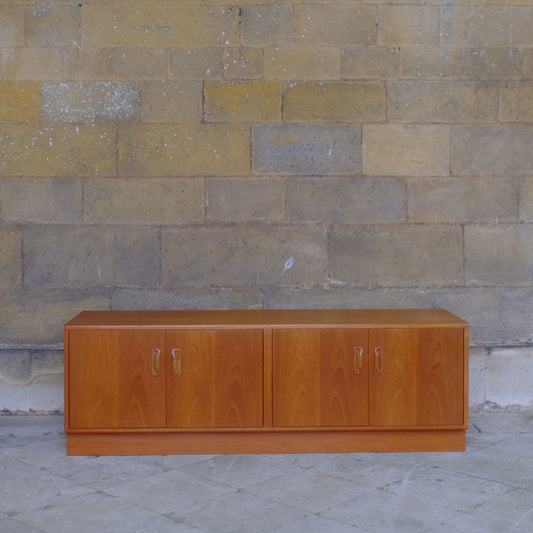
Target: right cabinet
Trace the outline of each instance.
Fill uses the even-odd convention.
[[[463,332],[460,328],[302,328],[298,329],[274,329],[273,334],[273,425],[279,427],[333,427],[366,426],[380,427],[425,426],[459,426],[464,422],[464,361]]]

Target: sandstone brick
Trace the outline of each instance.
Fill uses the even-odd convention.
[[[510,11],[508,7],[498,6],[490,7],[480,6],[444,6],[442,13],[442,44],[449,46],[492,47],[504,47],[515,46],[511,41]]]
[[[4,50],[2,59],[3,65],[3,76],[4,80],[32,80],[41,82],[43,80],[61,80],[63,73],[63,59],[61,50],[54,48],[12,48]]]
[[[525,67],[525,54],[524,50],[515,48],[489,48],[461,50],[461,60],[462,70],[464,77],[472,79],[517,79],[522,76],[522,72]]]
[[[200,122],[202,119],[202,83],[193,81],[171,82],[173,81],[146,81],[141,84],[141,117],[143,122],[157,122],[161,123],[170,122]]]
[[[440,28],[439,24],[440,18],[440,11],[438,6],[424,6],[402,5],[400,6],[379,6],[377,10],[378,32],[378,44],[388,46],[422,45],[438,46],[440,41],[439,34]]]
[[[158,231],[156,229],[95,226],[38,226],[26,228],[24,232],[23,258],[24,264],[24,278],[23,282],[26,286],[69,287],[105,286],[114,285],[146,286],[159,280],[160,255]]]
[[[109,300],[107,296],[95,293],[94,289],[88,292],[79,289],[75,290],[62,290],[54,289],[46,291],[40,290],[13,289],[0,291],[0,300],[3,304],[0,308],[0,318],[2,342],[8,345],[20,346],[37,345],[63,345],[63,325],[82,310],[94,310],[109,309]]]
[[[458,123],[465,122],[495,122],[498,114],[498,88],[496,82],[424,81],[408,81],[388,82],[387,87],[388,104],[387,109],[387,117],[389,121]]]
[[[112,175],[116,174],[115,163],[115,130],[113,126],[65,125],[39,128],[33,125],[18,124],[0,125],[0,176],[63,176]]]
[[[510,82],[500,83],[499,102],[499,120],[503,122],[533,122],[533,82],[529,81],[521,81]]]
[[[44,84],[42,90],[42,116],[48,122],[64,122],[76,123],[106,121],[113,122],[138,119],[140,115],[140,95],[134,84],[123,82],[66,82],[60,83]]]
[[[504,225],[474,225],[465,227],[465,269],[466,281],[471,285],[529,285],[533,277],[533,226],[526,224]]]
[[[0,47],[19,47],[24,45],[25,36],[24,35],[25,24],[24,15],[24,11],[21,7],[0,6]]]
[[[340,222],[390,222],[405,221],[406,213],[406,197],[405,184],[400,180],[388,178],[373,178],[369,177],[351,178],[291,178],[287,180],[287,216],[290,221],[312,221],[329,223]]]
[[[174,48],[169,51],[168,64],[169,78],[179,80],[193,80],[216,79],[222,79],[224,73],[223,52],[223,48]]]
[[[113,292],[112,305],[113,310],[144,309],[166,310],[185,309],[248,309],[261,308],[261,294],[254,288],[246,289],[200,288],[163,291],[126,289]]]
[[[250,172],[250,128],[237,125],[219,124],[154,124],[153,126],[135,125],[119,128],[119,171],[124,176],[172,176],[213,175],[242,175]]]
[[[530,1],[524,0],[524,5],[520,6],[513,2],[510,8],[510,42],[513,47],[523,46],[527,47],[531,47],[532,42],[531,29],[531,22],[533,19],[533,7]]]
[[[180,224],[202,222],[204,217],[205,207],[205,191],[204,180],[200,178],[152,178],[148,179],[138,178],[115,179],[104,178],[84,180],[84,221],[90,223],[151,224]]]
[[[299,47],[277,46],[265,49],[264,54],[264,73],[265,79],[291,80],[312,79],[322,80],[333,79],[338,79],[340,70],[340,54],[338,48],[313,46],[307,47]]]
[[[421,287],[434,287],[463,283],[463,268],[462,251],[463,247],[462,230],[459,226],[429,225],[370,225],[368,226],[336,228],[330,232],[329,242],[330,254],[329,270],[331,281],[362,286]]]
[[[281,120],[281,86],[279,82],[257,81],[242,81],[220,82],[213,81],[204,83],[204,117],[206,121],[213,122],[277,122]]]
[[[3,199],[2,216],[4,220],[22,223],[76,223],[82,221],[82,186],[80,180],[60,178],[14,178],[2,180],[2,195]]]
[[[240,227],[169,229],[162,229],[162,273],[164,281],[172,286],[191,287],[197,286],[226,287],[264,286],[319,285],[325,282],[327,267],[327,251],[326,236],[324,231],[306,227],[279,227],[265,224]]]
[[[385,84],[377,82],[303,82],[299,83],[291,83],[284,92],[283,103],[283,119],[290,122],[310,122],[314,121],[337,122],[377,122],[384,121],[386,117],[386,103]]]
[[[250,79],[263,79],[263,58],[262,49],[255,47],[247,48],[228,48],[224,50],[223,59],[224,78],[227,80]]]
[[[32,379],[30,385],[30,408],[32,412],[47,414],[50,413],[61,413],[64,409],[64,385],[63,354],[63,350],[56,350],[44,349],[44,350],[31,350],[31,365]]]
[[[363,126],[363,172],[370,175],[425,176],[449,175],[449,127],[445,125],[409,125],[393,124],[375,125],[369,124]]]
[[[110,5],[87,5],[83,7],[82,20],[82,46],[87,47],[153,47],[204,46],[237,45],[239,37],[239,10],[233,6],[175,5],[169,4],[149,5],[137,3],[133,8],[130,4],[114,3]]]
[[[166,72],[166,55],[165,50],[161,49],[145,48],[111,48],[109,52],[108,75],[114,79],[149,79],[153,78],[160,79],[164,79]]]
[[[354,175],[361,171],[361,130],[359,126],[353,125],[332,125],[261,125],[253,127],[253,145],[252,164],[254,172],[325,175],[344,174]]]
[[[373,45],[377,43],[376,14],[375,7],[369,6],[359,6],[325,5],[298,5],[294,5],[294,30],[296,42],[301,45],[309,45],[319,44],[343,46],[356,45]]]
[[[340,71],[341,79],[395,79],[399,77],[400,54],[400,49],[395,47],[387,48],[368,48],[345,48],[341,49],[340,66]]]
[[[501,289],[501,316],[505,333],[495,344],[501,345],[524,345],[530,347],[533,342],[533,333],[531,326],[533,318],[531,304],[533,297],[533,289],[530,287],[510,288],[508,287]],[[500,340],[503,339],[503,344]]]
[[[0,382],[11,384],[25,384],[30,382],[31,378],[31,356],[29,350],[25,349],[21,350],[0,350]]]
[[[419,178],[408,180],[408,210],[409,218],[412,222],[435,223],[481,223],[516,222],[518,218],[517,191],[516,179],[510,178],[483,176],[484,177],[446,178]]]
[[[246,177],[236,178],[225,177],[221,178],[207,178],[207,217],[208,221],[238,222],[250,220],[259,220],[282,221],[284,217],[284,206],[285,188],[284,181],[278,178],[260,177],[261,178]]]
[[[107,78],[106,72],[108,61],[108,51],[105,49],[90,49],[77,47],[79,48],[67,49],[64,53],[64,61],[63,65],[64,71],[63,76],[65,81],[76,80],[102,80]]]
[[[533,136],[533,125],[529,124],[511,125],[453,126],[451,130],[451,169],[453,174],[458,175],[529,175],[533,166],[533,152],[531,148],[531,140]]]
[[[22,270],[21,235],[19,231],[15,230],[5,229],[0,229],[0,287],[5,287],[18,286],[21,284]]]
[[[0,122],[38,122],[40,118],[41,106],[41,99],[40,94],[41,88],[41,84],[36,82],[0,82],[0,92],[1,96],[0,105]]]
[[[248,6],[241,9],[242,42],[246,45],[258,46],[272,44],[290,44],[293,42],[292,23],[292,7],[288,5],[272,4],[264,4]]]
[[[80,43],[80,8],[76,2],[68,6],[56,6],[50,5],[40,6],[36,6],[26,11],[26,37],[29,45],[40,47],[61,47],[78,46]]]
[[[468,400],[470,407],[479,407],[484,405],[486,401],[485,385],[486,375],[486,366],[487,354],[484,348],[469,347],[469,360],[468,383],[469,387],[468,394]]]
[[[533,222],[533,177],[525,177],[520,179],[519,184],[519,217],[520,221],[527,222]]]

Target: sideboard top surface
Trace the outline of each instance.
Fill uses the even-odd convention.
[[[444,309],[323,309],[263,310],[256,309],[252,310],[148,310],[126,311],[83,311],[66,324],[66,328],[125,327],[256,327],[297,327],[301,326],[338,327],[468,327],[468,323]]]

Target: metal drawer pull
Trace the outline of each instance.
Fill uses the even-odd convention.
[[[160,376],[160,349],[156,348],[155,347],[152,351],[151,369],[152,375],[153,376],[155,377]]]
[[[374,351],[375,355],[375,373],[378,374],[383,374],[383,349],[381,346],[377,346]]]
[[[363,363],[363,348],[361,347],[354,347],[354,373],[359,375],[362,371]]]
[[[179,376],[181,373],[181,351],[179,348],[175,348],[171,350],[172,360],[172,376]]]

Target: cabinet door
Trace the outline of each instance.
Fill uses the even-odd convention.
[[[69,331],[69,422],[71,428],[125,428],[164,427],[166,423],[165,404],[165,330],[156,330],[93,329]]]
[[[298,329],[277,329],[273,333],[273,426],[291,427],[346,426],[359,426],[368,424],[368,329],[328,328],[302,328]]]
[[[370,331],[369,346],[371,351],[370,378],[370,424],[374,426],[396,426],[400,425],[443,426],[463,424],[463,410],[464,406],[463,387],[464,374],[463,369],[463,330],[459,328],[414,328],[412,329],[374,329]]]
[[[207,329],[185,329],[181,330],[168,330],[167,337],[170,360],[167,384],[168,395],[167,408],[167,422],[169,427],[259,427],[263,425],[263,351],[262,330],[258,329],[227,330]]]

